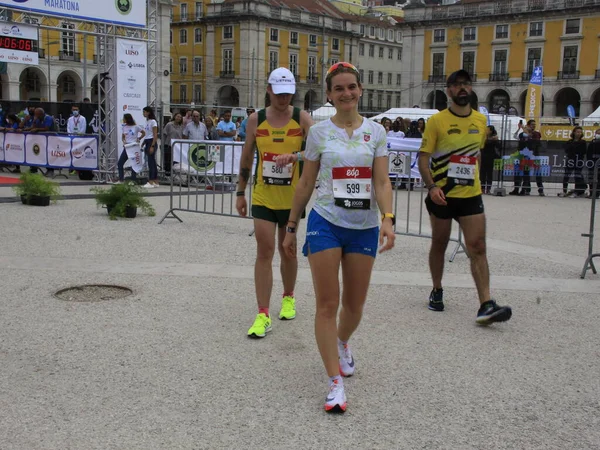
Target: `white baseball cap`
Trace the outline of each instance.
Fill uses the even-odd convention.
[[[295,94],[296,90],[295,77],[289,69],[281,67],[272,71],[269,77],[268,82],[271,86],[274,93],[277,94]]]

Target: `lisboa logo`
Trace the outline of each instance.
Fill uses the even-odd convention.
[[[124,15],[126,15],[130,13],[132,9],[132,6],[133,0],[115,0],[116,7],[119,12]]]
[[[203,172],[212,170],[216,164],[214,161],[209,161],[207,148],[205,144],[195,144],[190,147],[188,155],[188,160],[190,165],[199,172]]]

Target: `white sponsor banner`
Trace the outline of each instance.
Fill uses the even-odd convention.
[[[48,15],[59,16],[65,18],[79,18],[97,22],[106,22],[134,26],[146,26],[146,0],[140,0],[22,0],[0,0],[0,6],[6,6],[10,8],[18,9],[40,13],[44,15]]]
[[[25,136],[21,133],[5,133],[4,149],[5,151],[5,161],[8,162],[22,164],[25,160],[25,154],[24,150],[25,144]]]
[[[147,76],[147,43],[123,39],[116,39],[117,74],[117,112],[119,123],[120,123],[124,114],[128,113],[132,115],[136,123],[143,128],[146,122],[142,110],[147,104],[147,91],[148,87]],[[120,137],[118,140],[118,154],[120,155],[124,148]]]
[[[94,137],[88,137],[82,136],[80,137],[72,137],[71,147],[72,165],[75,169],[98,169],[98,140]]]
[[[130,143],[125,146],[125,151],[127,152],[128,160],[123,167],[131,167],[135,172],[139,174],[143,170],[144,164],[144,153],[141,149],[140,144],[134,143]]]
[[[0,133],[0,161],[4,161],[5,160],[4,145],[4,133]]]
[[[410,156],[410,177],[414,179],[422,179],[419,171],[417,162],[418,158],[418,151],[421,145],[421,139],[387,137],[387,147],[389,151],[399,151],[400,156]],[[393,177],[407,178],[408,170],[403,168],[403,173],[398,173],[399,171],[390,171],[390,176]],[[392,164],[392,158],[390,158],[390,167]],[[405,150],[405,153],[401,152]]]
[[[67,136],[48,136],[48,165],[52,167],[67,168],[71,168],[71,138]]]
[[[25,134],[25,163],[34,165],[45,166],[48,160],[47,149],[47,135],[37,134]]]
[[[6,22],[0,25],[0,62],[34,65],[38,65],[39,61],[39,55],[37,49],[38,35],[38,31],[36,27],[20,24]]]
[[[193,143],[175,143],[172,147],[172,155],[174,163],[179,164],[179,171],[195,175],[200,174],[216,175],[229,174],[235,175],[238,174],[242,150],[242,146],[235,146],[219,144]]]

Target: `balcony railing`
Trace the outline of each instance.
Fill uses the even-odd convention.
[[[39,58],[45,58],[45,49],[43,48],[39,48],[38,50],[38,54]]]
[[[105,60],[105,58],[103,57],[99,57],[99,55],[95,54],[93,56],[93,62],[94,64],[98,64],[99,62],[103,64]]]
[[[446,75],[444,74],[440,75],[430,75],[428,78],[428,82],[431,83],[445,83],[446,81]]]
[[[489,81],[508,81],[509,78],[509,74],[507,73],[491,73],[489,76]]]
[[[319,77],[316,75],[308,75],[306,78],[306,83],[313,84],[318,84],[319,82]]]
[[[81,60],[81,56],[79,52],[71,52],[59,51],[59,60],[63,61],[67,61],[80,62]]]
[[[528,71],[529,72],[522,72],[522,81],[524,82],[528,82],[530,80],[533,73]]]
[[[595,77],[596,79],[600,79],[600,70],[596,70],[595,73]]]
[[[228,71],[221,71],[220,73],[220,77],[223,78],[234,78],[235,76],[235,71],[231,71],[227,70]]]
[[[580,75],[580,71],[558,71],[557,75],[557,79],[562,80],[579,79]]]

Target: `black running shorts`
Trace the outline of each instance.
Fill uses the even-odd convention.
[[[446,197],[447,205],[443,206],[434,203],[429,196],[426,197],[425,202],[429,214],[441,219],[453,219],[457,220],[461,217],[469,216],[484,213],[484,207],[481,194],[476,196],[467,198],[456,198]]]

